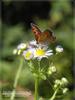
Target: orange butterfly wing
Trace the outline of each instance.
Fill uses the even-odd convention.
[[[36,43],[39,43],[39,39],[41,35],[41,31],[35,24],[31,23],[32,32],[34,33],[36,41],[38,42]]]
[[[34,33],[36,41],[38,42],[36,43],[46,43],[44,42],[50,43],[54,43],[56,39],[56,37],[55,37],[53,32],[51,31],[53,30],[48,30],[48,29],[43,32],[41,32],[41,31],[35,24],[31,23],[32,31]]]
[[[48,29],[46,30],[42,33],[46,35],[46,37],[47,41],[51,43],[54,43],[56,39],[56,37],[54,35],[53,31]]]

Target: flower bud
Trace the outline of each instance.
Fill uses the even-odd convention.
[[[65,94],[68,90],[68,88],[64,88],[63,90],[63,94]]]
[[[51,76],[52,72],[49,68],[48,73],[49,76],[50,74]]]
[[[55,79],[55,84],[58,85],[62,84],[61,83],[61,82],[58,78],[56,81]]]
[[[56,72],[56,67],[54,66],[52,66],[51,69],[52,72]]]
[[[56,84],[54,84],[54,88],[56,89],[58,85]]]
[[[68,84],[68,81],[64,76],[61,80],[61,84],[64,85]]]
[[[18,54],[17,53],[17,49],[14,49],[13,52],[14,55]]]
[[[58,53],[63,52],[63,49],[60,45],[56,47],[56,52],[60,52]]]
[[[21,50],[18,50],[18,55],[20,55],[21,54]]]

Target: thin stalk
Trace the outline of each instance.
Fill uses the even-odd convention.
[[[14,87],[12,92],[11,95],[10,100],[14,100],[16,91],[16,89],[20,75],[22,69],[23,63],[23,59],[21,57],[20,62],[20,64],[17,72],[16,75],[13,86]]]
[[[59,88],[57,88],[54,93],[53,96],[48,100],[54,100],[58,91]]]
[[[39,78],[35,77],[35,96],[34,100],[38,100],[38,79]]]
[[[0,100],[2,100],[2,83],[0,83]]]

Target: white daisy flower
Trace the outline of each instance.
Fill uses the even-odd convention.
[[[52,51],[48,50],[50,51],[47,51],[41,48],[37,48],[36,50],[35,48],[34,54],[34,58],[42,59],[43,57],[47,57],[53,55]]]
[[[17,47],[18,50],[22,49],[26,49],[27,45],[24,43],[20,43]]]
[[[56,52],[63,52],[64,48],[63,50],[62,46],[58,45],[56,48]]]
[[[24,51],[23,50],[23,55],[25,59],[25,60],[29,60],[33,58],[33,54],[32,51],[28,50]]]

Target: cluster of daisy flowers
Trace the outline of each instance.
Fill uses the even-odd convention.
[[[44,80],[48,79],[47,78],[47,76],[49,76],[56,72],[57,71],[55,66],[52,61],[51,63],[49,60],[50,57],[56,54],[61,53],[64,51],[64,50],[61,45],[57,45],[54,49],[50,49],[52,48],[48,46],[50,45],[44,44],[37,44],[35,40],[33,40],[28,43],[21,43],[16,47],[18,48],[14,49],[13,54],[18,55],[22,55],[20,56],[24,57],[25,61],[27,61],[30,69],[34,77],[37,78]],[[54,93],[52,97],[51,96],[50,100],[54,100],[55,97],[59,90],[61,90],[63,93],[64,95],[68,90],[68,88],[64,87],[68,84],[68,80],[64,77],[60,79],[61,80],[57,79],[55,80],[54,83],[53,87],[55,92]]]
[[[30,41],[29,43],[22,43],[17,46],[17,49],[14,50],[13,53],[18,55],[22,55],[25,59],[26,60],[36,59],[36,57],[39,61],[40,60],[45,57],[47,58],[53,55],[53,50],[47,47],[49,46],[42,44],[37,44],[35,40],[32,40],[34,41]],[[57,47],[56,45],[55,51],[56,49],[56,53],[58,53],[63,52],[63,48],[59,45]]]

